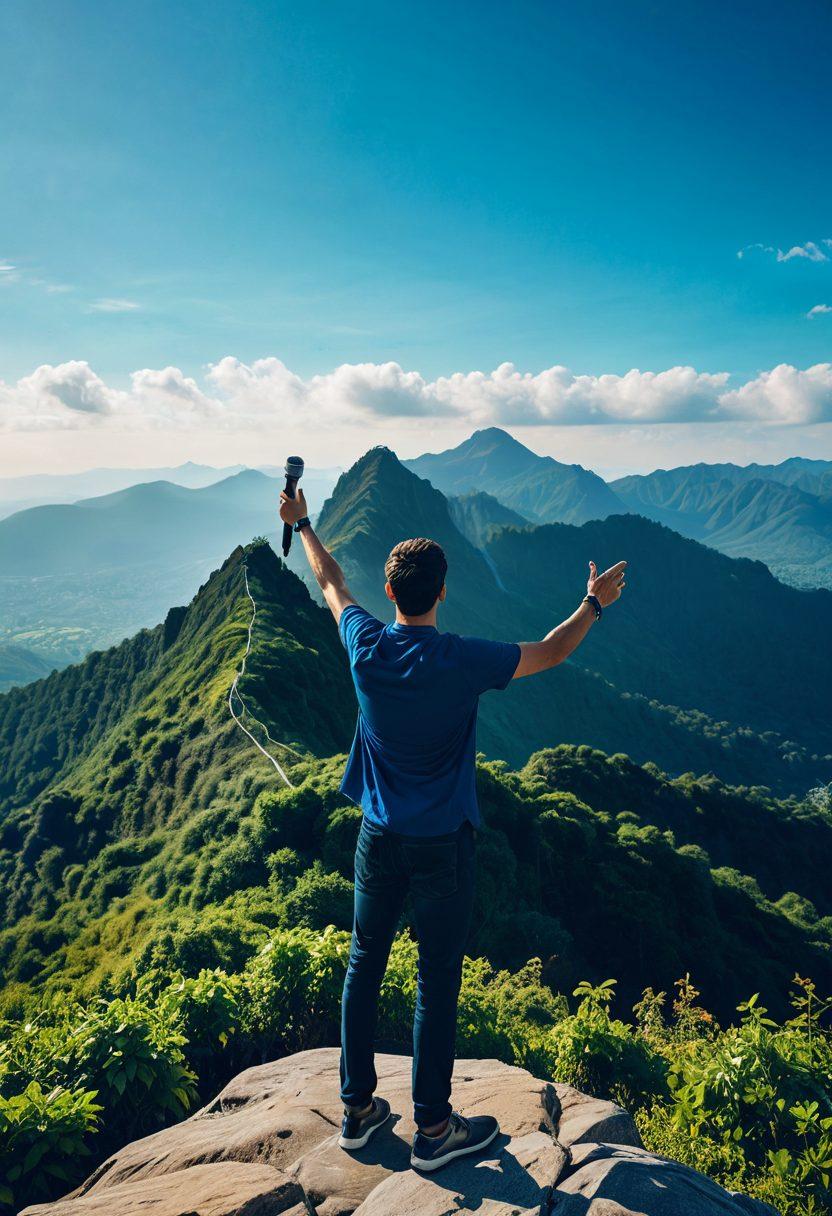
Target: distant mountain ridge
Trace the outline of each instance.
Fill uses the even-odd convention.
[[[620,479],[613,484],[627,507],[732,556],[744,556],[765,562],[781,579],[797,586],[832,586],[832,497],[826,496],[825,486],[832,490],[832,462],[793,460],[778,466],[699,465]]]
[[[195,490],[164,481],[140,483],[115,492],[64,505],[35,507],[0,521],[0,568],[17,576],[91,572],[101,568],[155,561],[162,565],[209,555],[209,561],[270,525],[274,528],[276,498],[280,488],[278,481],[254,470],[245,470],[219,482]]]
[[[484,491],[534,523],[555,522],[581,523],[588,519],[599,518],[622,509],[621,501],[602,478],[579,465],[562,464],[547,456],[538,456],[500,428],[492,427],[477,432],[457,447],[437,454],[428,454],[403,462],[407,468],[429,481],[446,495],[461,495],[474,491]]]
[[[143,483],[71,504],[34,507],[0,521],[0,644],[23,644],[49,661],[59,654],[76,660],[95,648],[109,645],[162,618],[170,604],[187,600],[229,551],[259,535],[277,533],[277,496],[284,482],[253,470],[244,470],[221,481],[194,490],[164,481]]]
[[[799,587],[832,586],[832,461],[791,458],[776,465],[698,464],[620,478],[608,484],[590,470],[537,455],[499,427],[478,431],[455,448],[405,461],[406,466],[452,497],[484,492],[531,523],[582,523],[628,512],[638,513],[727,554],[763,561],[783,580]],[[488,527],[459,516],[474,538],[484,539]]]
[[[23,646],[0,643],[0,693],[8,691],[12,687],[23,685],[47,675],[55,668],[61,668],[69,662],[66,658],[49,659]]]
[[[653,481],[659,483],[668,478],[689,483],[695,481],[711,482],[725,480],[738,484],[744,482],[756,480],[771,481],[796,487],[812,494],[823,495],[832,492],[832,460],[791,457],[777,464],[765,464],[753,463],[743,466],[731,462],[715,463],[700,462],[696,464],[656,470],[648,474],[633,474],[613,480],[610,484],[618,493],[627,492],[638,482]]]
[[[130,486],[147,482],[166,481],[189,488],[200,488],[242,471],[245,466],[240,464],[217,468],[188,461],[178,466],[151,468],[96,468],[80,472],[60,474],[37,474],[0,478],[0,518],[34,506],[76,502],[82,499],[112,493]]]

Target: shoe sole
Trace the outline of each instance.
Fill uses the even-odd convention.
[[[375,1132],[381,1128],[390,1118],[392,1114],[392,1109],[385,1118],[374,1125],[360,1138],[348,1139],[339,1135],[338,1144],[339,1147],[346,1150],[354,1150],[362,1148],[367,1144]]]
[[[490,1145],[499,1133],[500,1130],[498,1126],[487,1138],[475,1145],[464,1146],[449,1152],[439,1159],[425,1160],[411,1156],[411,1166],[421,1171],[432,1171],[440,1168],[456,1158],[478,1152]]]

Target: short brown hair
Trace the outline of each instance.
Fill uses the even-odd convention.
[[[447,562],[441,546],[429,538],[412,538],[398,543],[392,550],[385,564],[385,575],[392,588],[397,606],[405,616],[421,616],[430,611],[436,602],[444,584],[447,571]]]

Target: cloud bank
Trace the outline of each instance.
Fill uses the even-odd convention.
[[[786,426],[832,422],[832,363],[821,363],[803,370],[784,363],[736,386],[727,372],[706,373],[687,366],[656,372],[633,369],[623,374],[579,375],[560,365],[536,373],[524,372],[505,362],[492,371],[457,372],[431,381],[394,363],[345,364],[328,373],[303,378],[274,356],[247,364],[229,355],[206,369],[201,383],[175,366],[133,371],[125,388],[110,386],[83,360],[43,366],[13,384],[0,381],[0,430],[11,432],[103,427],[121,431],[204,428],[239,432],[306,420],[311,425],[365,425],[384,418],[447,418],[460,424],[557,425],[691,423],[739,420]]]

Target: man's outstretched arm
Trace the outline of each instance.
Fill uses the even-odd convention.
[[[576,648],[584,638],[596,619],[596,608],[585,599],[573,614],[554,629],[541,641],[520,644],[521,656],[513,678],[531,675],[549,669],[564,661]],[[619,598],[625,585],[624,571],[627,563],[621,560],[599,576],[594,562],[590,562],[590,574],[587,585],[587,595],[596,597],[601,607],[605,608]]]
[[[345,607],[356,602],[348,588],[341,567],[317,536],[310,524],[302,528],[299,533],[312,571],[322,591],[325,600],[337,624]],[[281,492],[280,519],[291,526],[308,515],[308,511],[303,492],[298,486],[297,497],[291,500],[285,492]]]

